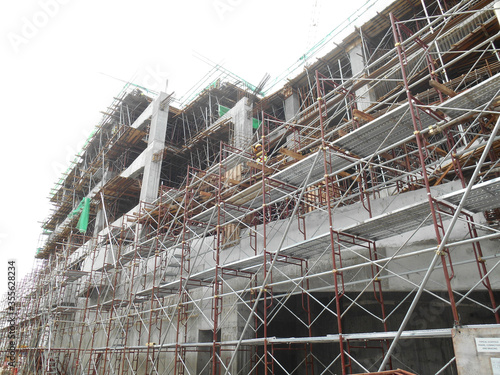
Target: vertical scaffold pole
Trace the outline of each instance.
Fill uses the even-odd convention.
[[[403,56],[402,35],[396,19],[391,12],[390,16],[395,45],[400,63],[403,81],[406,92],[416,140],[417,144],[419,161],[422,169],[422,175],[426,190],[435,232],[436,239],[439,245],[442,239],[439,230],[439,224],[430,188],[430,184],[428,179],[425,161],[424,152],[425,144],[421,130],[417,120],[417,114],[418,108],[415,108],[411,93],[409,88],[408,79],[406,74],[405,63]],[[446,252],[441,253],[441,259],[453,316],[456,324],[459,322],[459,316],[457,310],[453,292],[451,285],[447,263]]]
[[[342,282],[338,280],[342,277],[337,270],[337,261],[335,251],[335,243],[333,229],[333,216],[331,204],[330,182],[327,157],[326,152],[327,146],[326,146],[324,126],[324,117],[327,113],[323,114],[323,104],[325,107],[324,109],[326,113],[326,103],[323,98],[324,92],[318,71],[316,71],[316,84],[317,92],[318,112],[320,124],[321,136],[321,148],[319,151],[323,153],[324,171],[324,179],[326,199],[329,223],[330,243],[332,251],[332,260],[334,280],[334,285],[335,303],[337,319],[337,326],[339,337],[340,354],[342,373],[344,375],[346,374],[346,369],[349,365],[346,363],[346,359],[344,351],[344,341],[342,335],[341,310],[340,298],[342,294],[339,292],[339,288]]]

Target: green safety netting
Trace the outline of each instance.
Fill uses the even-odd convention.
[[[218,109],[219,117],[221,117],[227,113],[230,109],[230,108],[220,105],[218,105]]]
[[[261,123],[261,121],[255,118],[252,118],[252,125],[253,129],[258,129]]]
[[[219,117],[221,117],[225,115],[230,109],[230,108],[220,105],[218,105],[218,109]],[[252,125],[253,129],[258,129],[261,123],[261,121],[255,118],[252,118]]]
[[[90,198],[85,197],[82,200],[79,204],[78,207],[73,210],[69,215],[71,217],[75,215],[80,214],[80,216],[79,220],[77,224],[77,229],[78,229],[80,233],[85,233],[87,230],[89,220],[90,208]]]
[[[336,24],[335,28],[328,33],[325,37],[318,41],[307,51],[302,55],[290,66],[283,72],[275,77],[272,81],[267,83],[266,88],[259,93],[263,96],[265,96],[278,84],[282,82],[299,68],[303,66],[307,68],[306,62],[326,45],[331,42],[334,38],[342,35],[341,33],[347,30],[353,24],[361,22],[360,19],[362,20],[364,15],[374,6],[380,1],[377,0],[368,0],[363,4],[348,17],[341,22]]]
[[[204,90],[208,90],[214,88],[219,88],[220,84],[220,78],[216,80],[209,84]]]
[[[74,160],[71,161],[69,166],[66,170],[61,176],[58,181],[50,191],[50,195],[51,197],[56,194],[56,193],[63,184],[67,176],[75,165],[78,164],[79,160],[85,149],[94,135],[98,130],[97,126],[90,134],[86,140],[82,148],[75,157]]]

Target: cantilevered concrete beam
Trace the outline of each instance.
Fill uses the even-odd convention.
[[[161,160],[153,161],[153,155],[161,150],[165,148],[165,139],[168,117],[169,104],[167,94],[162,92],[156,100],[152,104],[152,113],[151,122],[148,139],[148,145],[144,153],[144,172],[140,197],[140,201],[153,202],[158,196],[161,168]]]

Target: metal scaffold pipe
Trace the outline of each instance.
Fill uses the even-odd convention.
[[[424,277],[421,282],[416,294],[400,326],[394,339],[379,368],[379,372],[383,370],[387,362],[394,351],[401,335],[409,321],[433,271],[436,265],[439,260],[454,227],[458,219],[462,209],[473,186],[479,174],[497,133],[500,128],[500,117],[497,121],[486,146],[476,167],[468,185],[456,209],[452,219],[440,243]]]

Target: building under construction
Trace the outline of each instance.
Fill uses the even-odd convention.
[[[51,192],[52,211],[43,224],[44,240],[37,252],[37,267],[18,284],[15,307],[15,365],[20,374],[362,374],[497,374],[500,358],[500,316],[496,302],[500,297],[500,227],[500,54],[496,47],[500,29],[492,0],[398,0],[270,93],[262,95],[263,85],[253,86],[221,70],[186,102],[180,104],[172,94],[149,92],[129,85],[113,101],[79,155]],[[10,354],[7,297],[2,301],[1,347],[6,358]]]

